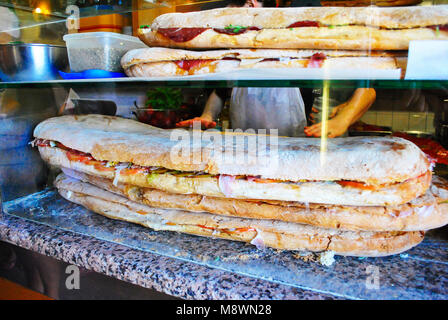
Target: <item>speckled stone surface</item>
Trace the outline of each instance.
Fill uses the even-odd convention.
[[[447,230],[438,230],[439,238],[429,235],[422,244],[404,254],[383,258],[364,258],[336,257],[336,261],[330,268],[315,262],[306,262],[297,258],[293,252],[282,252],[268,249],[261,251],[252,246],[237,242],[218,240],[168,232],[156,232],[140,226],[112,220],[88,211],[59,197],[54,191],[49,190],[20,200],[4,204],[4,210],[9,213],[0,215],[0,239],[116,278],[182,298],[193,299],[425,299],[448,299],[448,241],[444,239]]]

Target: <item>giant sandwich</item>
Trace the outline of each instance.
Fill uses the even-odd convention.
[[[399,7],[319,7],[277,8],[225,8],[185,13],[169,13],[158,16],[150,26],[142,26],[138,31],[138,35],[143,42],[152,47],[188,48],[192,49],[233,48],[317,49],[376,50],[408,50],[410,40],[448,40],[448,5],[436,5],[434,6]]]
[[[127,119],[95,115],[83,116],[67,116],[51,118],[39,124],[34,131],[36,144],[43,159],[53,165],[111,179],[115,185],[119,182],[181,194],[198,194],[206,196],[246,199],[293,201],[342,205],[372,206],[397,205],[404,204],[425,193],[431,182],[430,163],[423,152],[411,142],[400,138],[390,137],[365,138],[361,137],[329,139],[323,164],[320,139],[302,138],[280,138],[274,143],[267,143],[265,150],[252,150],[244,140],[237,146],[238,138],[248,138],[252,135],[235,135],[227,149],[218,143],[223,134],[218,132],[202,137],[195,143],[187,142],[188,148],[180,149],[178,139],[172,139],[172,131],[160,129]]]
[[[402,252],[418,244],[423,239],[424,231],[444,225],[448,222],[446,182],[436,178],[431,186],[431,165],[422,152],[414,144],[398,138],[372,138],[334,139],[329,142],[324,162],[319,161],[320,150],[317,139],[279,138],[275,153],[262,153],[257,156],[271,160],[254,164],[249,161],[238,165],[223,162],[221,156],[226,149],[235,149],[235,145],[214,148],[215,139],[202,141],[174,162],[169,152],[177,142],[170,138],[174,131],[159,129],[127,119],[97,115],[83,116],[66,116],[48,119],[38,125],[35,130],[35,143],[44,160],[64,171],[54,183],[63,197],[107,217],[138,223],[157,230],[168,230],[248,242],[257,245],[290,250],[331,251],[343,255],[366,256],[382,256]],[[252,158],[251,151],[247,146],[235,153],[235,158]],[[199,153],[199,162],[190,161]],[[274,160],[280,163],[273,167]],[[271,143],[266,149],[274,148]]]
[[[318,50],[305,50],[245,49],[198,51],[190,51],[178,49],[162,48],[154,48],[137,49],[127,52],[121,59],[122,66],[127,75],[133,77],[155,77],[192,75],[264,68],[273,69],[306,68],[324,68],[328,70],[362,70],[366,72],[370,70],[385,69],[391,70],[400,68],[405,58],[402,53],[394,54],[383,52],[353,51]]]

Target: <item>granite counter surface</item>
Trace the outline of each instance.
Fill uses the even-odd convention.
[[[5,214],[0,214],[0,240],[73,264],[125,281],[184,299],[311,299],[315,300],[330,299],[341,299],[336,296],[298,288],[228,272],[151,253],[68,231],[59,230],[51,227],[35,223]]]
[[[122,280],[184,299],[448,299],[448,243],[446,239],[447,229],[440,229],[426,237],[423,243],[403,254],[382,258],[367,258],[337,257],[333,265],[327,266],[297,258],[297,253],[269,249],[261,250],[243,243],[199,237],[169,232],[158,232],[125,222],[112,220],[88,211],[60,197],[52,189],[5,203],[3,208],[6,213],[0,213],[0,240],[4,241]]]

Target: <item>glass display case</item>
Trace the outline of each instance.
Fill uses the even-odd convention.
[[[161,14],[174,13],[205,12],[228,5],[227,1],[0,1],[0,31],[0,201],[2,208],[0,222],[10,216],[49,227],[119,244],[158,255],[299,288],[306,288],[349,298],[389,298],[446,299],[448,234],[446,226],[448,213],[444,178],[448,178],[448,66],[448,22],[439,14],[426,26],[411,25],[418,19],[418,13],[399,25],[383,26],[388,20],[377,14],[378,24],[362,26],[343,12],[334,23],[320,21],[317,13],[288,26],[260,27],[241,20],[235,24],[210,26],[196,18],[180,20],[186,25],[151,25]],[[155,144],[165,145],[166,132],[187,121],[186,132],[192,132],[190,119],[202,120],[202,130],[213,127],[213,134],[243,127],[243,135],[253,134],[249,129],[278,129],[281,157],[294,159],[270,176],[270,164],[218,172],[215,168],[173,165],[151,160],[131,161],[139,158],[140,144],[149,148],[157,158]],[[195,222],[195,230],[175,229],[182,222],[163,221],[164,226],[139,219],[126,219],[78,199],[70,201],[76,191],[61,192],[59,187],[62,164],[55,165],[41,153],[44,148],[59,148],[71,156],[70,161],[93,167],[99,164],[104,172],[113,172],[115,176],[97,174],[103,181],[94,183],[95,189],[108,183],[109,198],[119,197],[128,208],[156,207],[156,216],[175,215],[172,211],[214,215],[210,225]],[[344,39],[356,37],[370,27],[371,38],[363,39],[372,46],[375,32],[393,32],[391,49],[344,47],[335,51],[325,44],[317,48],[274,44],[273,48],[224,46],[215,44],[239,35],[243,42],[253,33],[283,29],[289,32],[310,28]],[[50,118],[66,116],[75,119],[91,114],[111,116],[130,121],[105,130],[99,121],[74,130],[76,123],[61,123],[41,136],[34,134],[37,125]],[[190,179],[194,175],[212,180],[221,193],[171,189],[154,180],[154,171],[171,179]],[[216,32],[214,45],[190,48],[168,36],[153,35],[164,29],[201,29],[198,38]],[[144,182],[138,187],[165,191],[165,202],[140,198],[133,198],[129,190],[134,180],[117,180],[131,170],[144,170]],[[300,231],[307,234],[307,245],[290,245],[285,238],[273,245],[257,236],[264,227],[270,230],[279,223],[284,229],[272,233],[279,239],[288,227],[306,226],[291,237],[300,240]],[[373,266],[381,269],[381,286],[378,292],[348,274],[358,274],[360,267]],[[370,251],[360,245],[368,233],[369,239],[407,237],[395,252],[392,244],[384,242]],[[351,172],[379,171],[384,178],[382,182],[356,181]],[[290,186],[310,184],[310,196],[288,197]],[[412,8],[442,8],[447,11],[448,1],[413,2]],[[328,151],[327,178],[313,177],[313,171],[320,172],[319,155]],[[226,181],[244,180],[249,191],[236,197]],[[352,239],[353,250],[332,247],[338,241],[339,233]],[[310,244],[321,231],[323,227],[328,243],[324,248]],[[277,2],[271,6],[301,8],[301,1]],[[336,196],[313,203],[313,195],[331,194],[337,186]],[[307,1],[317,10],[327,8],[331,2]],[[119,149],[117,159],[106,158],[112,154],[97,144]],[[414,176],[394,176],[402,167],[410,168]],[[311,168],[306,177],[293,176],[302,166]],[[214,99],[220,99],[219,113],[209,109]],[[438,193],[425,200],[416,200],[435,188]],[[406,194],[396,203],[387,192]],[[145,51],[160,46],[179,52]],[[219,219],[237,219],[225,223],[225,227],[217,228]],[[367,199],[377,192],[378,200],[355,200],[362,195]],[[280,196],[268,196],[277,187],[285,193]],[[116,140],[117,146],[108,145],[108,134]],[[66,140],[57,141],[50,132],[56,132]],[[160,69],[150,69],[153,63],[165,63]],[[95,172],[72,165],[86,175]],[[120,143],[138,148],[134,154]],[[263,220],[258,227],[251,226],[252,220]],[[332,172],[343,172],[348,178],[338,176]],[[118,190],[120,185],[126,185],[126,192]],[[346,154],[339,155],[338,143]],[[232,211],[226,201],[234,201]],[[372,252],[386,248],[384,254]],[[419,220],[427,223],[419,229]],[[84,151],[74,147],[86,145]],[[412,30],[420,33],[413,38]]]

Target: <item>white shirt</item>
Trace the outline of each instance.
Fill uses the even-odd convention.
[[[305,136],[304,131],[306,124],[306,118],[304,104],[299,88],[271,88],[233,88],[230,103],[229,111],[232,128],[245,130],[250,129],[278,129],[279,136]]]

